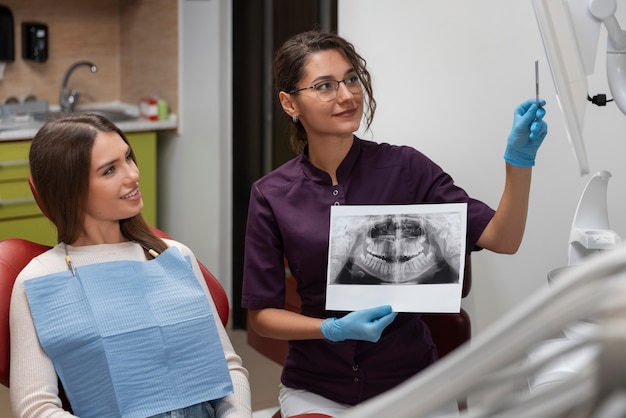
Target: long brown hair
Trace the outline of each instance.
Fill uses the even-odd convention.
[[[371,126],[376,108],[376,102],[373,96],[371,77],[366,67],[366,60],[357,53],[353,45],[343,38],[335,34],[317,31],[308,31],[296,35],[286,41],[274,56],[274,78],[275,86],[278,91],[291,92],[296,89],[305,72],[305,66],[310,55],[323,50],[337,50],[342,53],[358,75],[364,88],[366,96],[365,103],[366,130]],[[291,124],[290,142],[292,149],[297,153],[301,153],[308,141],[306,131],[300,121]]]
[[[58,242],[74,243],[82,232],[85,215],[84,211],[88,197],[92,147],[98,133],[116,132],[130,146],[127,138],[119,128],[105,117],[96,114],[84,113],[65,117],[45,123],[35,136],[32,142],[29,155],[30,168],[33,183],[42,210],[56,226]],[[160,252],[167,250],[167,245],[153,233],[141,214],[120,221],[120,228],[124,237]],[[131,147],[131,159],[137,163],[135,155]]]

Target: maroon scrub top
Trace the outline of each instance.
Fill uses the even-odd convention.
[[[302,300],[302,314],[317,318],[340,317],[346,313],[325,310],[325,299],[331,205],[389,205],[451,203],[467,203],[467,251],[480,250],[475,244],[495,212],[483,202],[470,198],[464,190],[455,185],[451,177],[425,155],[410,147],[371,142],[354,137],[353,145],[336,172],[338,184],[333,186],[330,175],[311,164],[305,148],[303,153],[255,182],[251,190],[246,234],[242,306],[248,309],[283,308],[285,301],[285,276],[283,254],[287,259],[290,269],[297,282],[297,290]],[[331,342],[323,339],[290,341],[288,355],[280,381],[289,388],[307,390],[341,403],[354,405],[390,389],[422,370],[438,358],[429,330],[418,314],[399,314],[377,343],[362,341]]]

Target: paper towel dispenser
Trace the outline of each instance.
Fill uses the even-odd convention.
[[[31,22],[22,22],[22,58],[38,62],[46,62],[48,58],[48,28],[46,24]]]
[[[10,62],[14,61],[15,50],[13,14],[6,6],[0,6],[0,62]]]

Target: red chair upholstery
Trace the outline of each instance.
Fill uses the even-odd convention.
[[[0,384],[9,387],[10,353],[9,310],[11,293],[15,279],[19,273],[31,259],[49,249],[51,247],[25,240],[16,238],[0,241]],[[222,323],[226,325],[229,315],[229,302],[225,291],[219,282],[202,263],[198,262],[218,311]],[[167,234],[153,227],[153,232],[157,235],[164,238],[171,238]]]
[[[439,354],[440,359],[470,339],[471,335],[471,322],[469,316],[465,310],[461,309],[460,313],[444,314],[423,314],[422,318],[429,328]],[[247,328],[247,343],[258,352],[282,366],[285,361],[288,350],[288,341],[264,337],[255,332],[249,322]],[[285,261],[286,281],[286,297],[285,308],[294,312],[300,312],[301,301],[296,290],[296,282]],[[462,293],[462,297],[467,297],[471,288],[471,256],[467,254],[465,260],[464,279]],[[307,417],[311,418],[320,415],[306,414],[297,417]],[[280,410],[271,417],[280,418]]]
[[[14,281],[19,273],[32,258],[48,250],[48,246],[43,245],[20,239],[0,240],[0,383],[8,388],[9,384],[10,347],[9,332],[9,312],[10,300]]]

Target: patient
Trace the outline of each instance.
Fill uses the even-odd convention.
[[[57,228],[58,244],[29,263],[17,278],[12,295],[10,311],[11,347],[10,393],[13,413],[15,417],[186,417],[202,418],[251,416],[248,373],[229,341],[195,257],[188,247],[176,241],[157,238],[141,216],[143,204],[140,188],[140,173],[132,150],[124,134],[109,120],[95,114],[80,114],[45,123],[35,137],[30,150],[31,173],[43,210]],[[59,378],[74,411],[64,411],[59,393]]]

